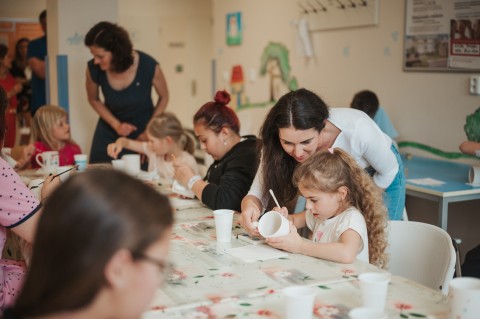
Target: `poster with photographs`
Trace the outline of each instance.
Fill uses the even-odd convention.
[[[406,0],[406,9],[405,37],[404,50],[404,70],[423,71],[437,71],[476,72],[480,71],[480,1],[462,0]]]

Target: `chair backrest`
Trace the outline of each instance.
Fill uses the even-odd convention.
[[[388,221],[388,243],[387,252],[389,255],[389,264],[388,269],[392,274],[401,276],[412,280],[436,290],[438,289],[447,295],[449,282],[453,278],[456,256],[451,238],[447,232],[436,226],[424,223],[411,221]]]

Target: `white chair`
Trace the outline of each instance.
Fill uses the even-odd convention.
[[[448,285],[453,276],[455,268],[456,255],[451,238],[447,232],[436,226],[424,223],[411,221],[388,221],[388,241],[387,252],[389,256],[388,270],[393,274],[407,278],[436,290],[441,290],[443,294],[448,294]]]

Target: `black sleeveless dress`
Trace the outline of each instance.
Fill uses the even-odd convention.
[[[153,113],[154,107],[151,95],[152,83],[156,67],[159,63],[148,55],[138,50],[139,62],[137,72],[133,81],[128,87],[122,90],[116,90],[111,87],[108,81],[106,72],[101,70],[98,66],[94,65],[93,59],[88,62],[88,67],[92,80],[100,86],[104,99],[104,103],[106,106],[119,121],[129,123],[136,126],[138,129],[127,137],[131,139],[135,139],[143,132]],[[102,118],[99,118],[93,138],[90,154],[90,163],[96,163],[109,162],[113,159],[107,155],[107,145],[114,142],[120,137]]]

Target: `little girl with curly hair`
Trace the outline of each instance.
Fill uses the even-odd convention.
[[[382,190],[376,186],[370,177],[346,152],[338,148],[321,152],[317,152],[296,168],[292,181],[297,185],[301,193],[306,199],[306,211],[298,214],[289,215],[285,207],[276,209],[291,221],[290,232],[285,236],[267,239],[267,243],[274,247],[294,253],[298,253],[342,263],[351,263],[359,259],[380,267],[386,267],[386,236],[385,232],[387,211],[383,203]],[[297,232],[297,228],[308,227],[312,232],[311,240],[303,239]]]

